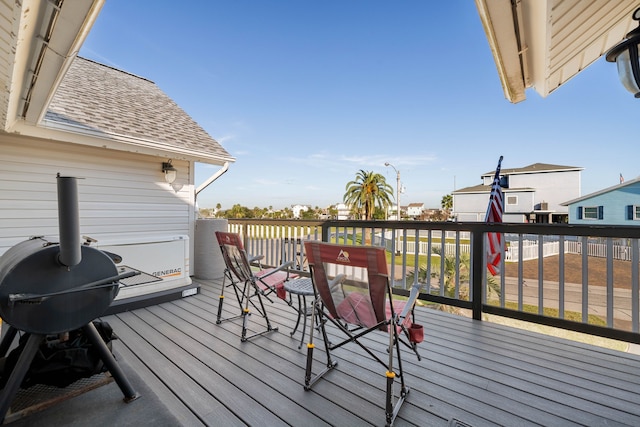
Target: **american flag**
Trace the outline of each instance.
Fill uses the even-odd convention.
[[[500,156],[491,190],[489,203],[486,215],[485,223],[501,223],[503,214],[503,196],[500,185],[500,175],[501,163],[504,157]],[[503,237],[501,233],[487,233],[487,267],[490,273],[495,276],[500,273],[500,266],[502,250]]]

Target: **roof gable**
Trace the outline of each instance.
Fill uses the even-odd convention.
[[[455,190],[450,194],[478,193],[490,193],[493,185],[486,185],[480,184],[473,186],[466,187],[459,189]],[[535,189],[530,187],[512,188],[507,188],[501,187],[502,193],[515,192],[535,192]]]
[[[602,195],[608,193],[619,190],[623,188],[628,186],[637,185],[640,181],[640,177],[633,179],[620,184],[615,185],[580,197],[566,202],[561,203],[561,205],[566,206],[573,204]]]
[[[501,175],[510,175],[521,174],[540,173],[556,172],[567,171],[580,171],[584,169],[582,167],[558,165],[541,163],[536,163],[520,168],[501,168]],[[495,176],[495,170],[487,172],[482,175],[482,177],[491,176]]]
[[[154,83],[141,77],[79,57],[74,60],[57,90],[49,106],[43,124],[56,124],[78,133],[88,133],[94,136],[139,141],[141,145],[150,146],[179,153],[191,153],[196,156],[203,156],[205,161],[234,161],[229,153]]]

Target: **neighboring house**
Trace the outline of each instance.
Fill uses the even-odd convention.
[[[519,223],[532,222],[544,223],[557,222],[567,222],[568,210],[562,203],[568,199],[580,196],[581,167],[565,166],[536,163],[522,168],[502,168],[501,173],[501,185],[503,190],[504,206],[503,221]],[[452,192],[453,200],[452,217],[457,221],[484,221],[495,171],[490,171],[481,176],[482,184],[457,190]]]
[[[59,9],[44,1],[8,2],[0,11],[0,41],[5,48],[0,56],[0,81],[5,89],[0,95],[0,150],[2,157],[0,172],[0,204],[2,215],[0,226],[0,255],[14,245],[35,235],[45,236],[55,242],[58,237],[56,175],[77,177],[81,234],[98,241],[91,244],[124,256],[123,264],[157,276],[162,280],[121,289],[118,298],[141,297],[150,294],[192,291],[190,275],[192,271],[197,190],[194,184],[194,169],[196,161],[222,166],[207,182],[211,182],[235,160],[185,112],[152,82],[146,79],[76,56],[103,3],[99,0],[76,0],[62,3]],[[169,161],[178,173],[173,184],[166,181],[162,166]]]
[[[627,225],[640,226],[640,177],[578,198],[562,203],[569,208],[569,224],[602,225]]]
[[[339,220],[346,220],[350,219],[351,215],[351,212],[349,208],[346,204],[342,203],[338,203],[334,205],[336,210],[338,211],[337,218]]]
[[[295,219],[301,218],[302,212],[308,211],[309,207],[305,205],[294,205],[291,207],[293,215],[293,218],[297,218]]]
[[[418,219],[422,216],[424,209],[424,203],[410,203],[406,208],[406,216],[410,218]]]

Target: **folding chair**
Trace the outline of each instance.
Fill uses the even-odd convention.
[[[409,391],[404,380],[401,356],[401,345],[413,351],[420,361],[420,356],[417,351],[417,344],[422,341],[422,326],[413,323],[413,309],[421,286],[416,285],[412,288],[407,301],[394,301],[387,271],[387,264],[384,248],[367,246],[348,246],[317,242],[304,242],[313,282],[318,298],[314,308],[319,314],[318,326],[322,334],[327,358],[326,367],[312,378],[313,352],[314,348],[313,337],[315,314],[311,316],[310,337],[308,346],[304,388],[309,391],[313,385],[328,372],[337,366],[337,361],[332,358],[332,351],[350,342],[356,343],[369,355],[387,369],[385,375],[387,380],[385,409],[387,426],[392,425]],[[389,338],[387,354],[381,357],[369,349],[361,338],[373,331],[383,331],[388,333]],[[329,340],[326,325],[333,324],[344,334],[344,340],[334,343]],[[400,392],[396,403],[393,388],[396,377],[400,383]],[[398,366],[394,367],[394,354]],[[386,362],[382,357],[387,357]]]
[[[216,231],[216,235],[226,265],[221,293],[219,299],[216,323],[219,324],[225,321],[242,318],[242,329],[241,338],[242,342],[259,335],[278,330],[278,327],[272,327],[265,309],[263,298],[271,302],[274,294],[282,299],[286,299],[286,292],[284,288],[284,282],[298,276],[289,272],[292,262],[286,262],[275,268],[263,269],[258,262],[258,271],[252,271],[252,264],[264,257],[260,256],[249,257],[243,247],[239,234]],[[232,287],[240,309],[240,314],[226,318],[222,318],[225,288]],[[251,314],[250,306],[254,308],[266,322],[266,330],[247,336],[249,318]]]

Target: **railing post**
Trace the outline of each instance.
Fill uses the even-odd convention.
[[[475,228],[471,233],[471,245],[472,249],[471,253],[472,285],[472,317],[476,320],[482,320],[483,288],[482,284],[483,278],[483,269],[485,268],[484,259],[484,233]]]

